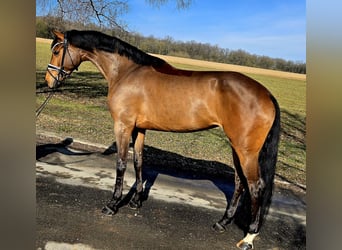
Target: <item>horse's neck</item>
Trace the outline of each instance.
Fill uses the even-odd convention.
[[[117,81],[120,77],[123,74],[131,67],[135,65],[132,61],[127,58],[115,53],[111,53],[100,51],[96,51],[93,53],[89,53],[84,57],[84,61],[91,61],[98,69],[109,83],[113,83]]]

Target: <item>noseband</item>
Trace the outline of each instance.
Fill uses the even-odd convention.
[[[53,88],[55,88],[59,87],[66,78],[70,76],[73,70],[78,70],[78,68],[73,62],[70,53],[68,49],[68,41],[65,32],[64,41],[62,42],[58,42],[51,48],[52,54],[55,48],[55,47],[62,44],[64,48],[63,51],[61,63],[61,66],[59,67],[55,65],[51,64],[48,64],[47,69],[47,71],[54,79],[55,80]],[[66,52],[68,52],[71,62],[74,68],[70,71],[69,72],[65,70],[64,69],[64,64],[65,56]],[[56,71],[58,72],[57,76],[52,75],[52,71]]]

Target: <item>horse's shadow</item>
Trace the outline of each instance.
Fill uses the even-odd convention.
[[[210,161],[186,157],[179,154],[163,150],[153,147],[145,145],[144,148],[143,161],[142,176],[144,185],[143,198],[142,202],[148,199],[150,191],[159,174],[185,179],[196,180],[210,180],[219,190],[223,192],[227,200],[230,200],[234,190],[234,169],[231,167],[216,161]],[[127,205],[134,194],[136,186],[135,182],[123,199],[118,208]],[[103,152],[104,155],[108,155],[116,153],[116,147],[114,143]]]
[[[217,161],[210,161],[186,157],[172,152],[166,151],[153,147],[145,145],[144,147],[143,172],[142,172],[144,187],[142,198],[142,202],[148,200],[151,188],[152,188],[159,175],[165,175],[183,179],[198,180],[210,180],[225,196],[228,206],[233,194],[235,186],[234,185],[235,171],[233,167],[227,165]],[[241,229],[246,232],[247,232],[251,217],[249,208],[248,210],[250,199],[248,192],[244,192],[240,200],[240,204],[235,216],[234,223]],[[124,206],[128,205],[130,201],[133,197],[136,189],[136,183],[134,183],[127,194],[123,198],[117,207],[119,209]],[[116,148],[115,143],[103,152],[106,155],[116,153]]]
[[[73,139],[69,137],[58,143],[52,143],[37,145],[36,148],[36,160],[38,160],[50,154],[57,152],[61,153],[65,155],[88,155],[92,153],[88,152],[74,152],[68,149],[68,146],[72,144],[73,143]]]

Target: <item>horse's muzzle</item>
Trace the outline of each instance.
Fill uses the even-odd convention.
[[[71,75],[71,72],[68,72],[61,68],[53,65],[52,64],[48,64],[47,71],[53,79],[53,83],[52,86],[48,86],[51,88],[57,88],[61,86],[64,83],[65,79]],[[52,72],[52,71],[56,71],[57,73],[56,77]]]

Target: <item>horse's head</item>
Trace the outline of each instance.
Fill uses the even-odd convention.
[[[67,32],[63,34],[63,33],[57,31],[53,31],[55,37],[51,45],[52,56],[47,68],[47,72],[45,78],[47,83],[50,88],[55,88],[59,87],[64,80],[71,75],[72,72],[77,69],[81,62],[81,58],[77,48],[71,45],[68,40],[67,36]]]

